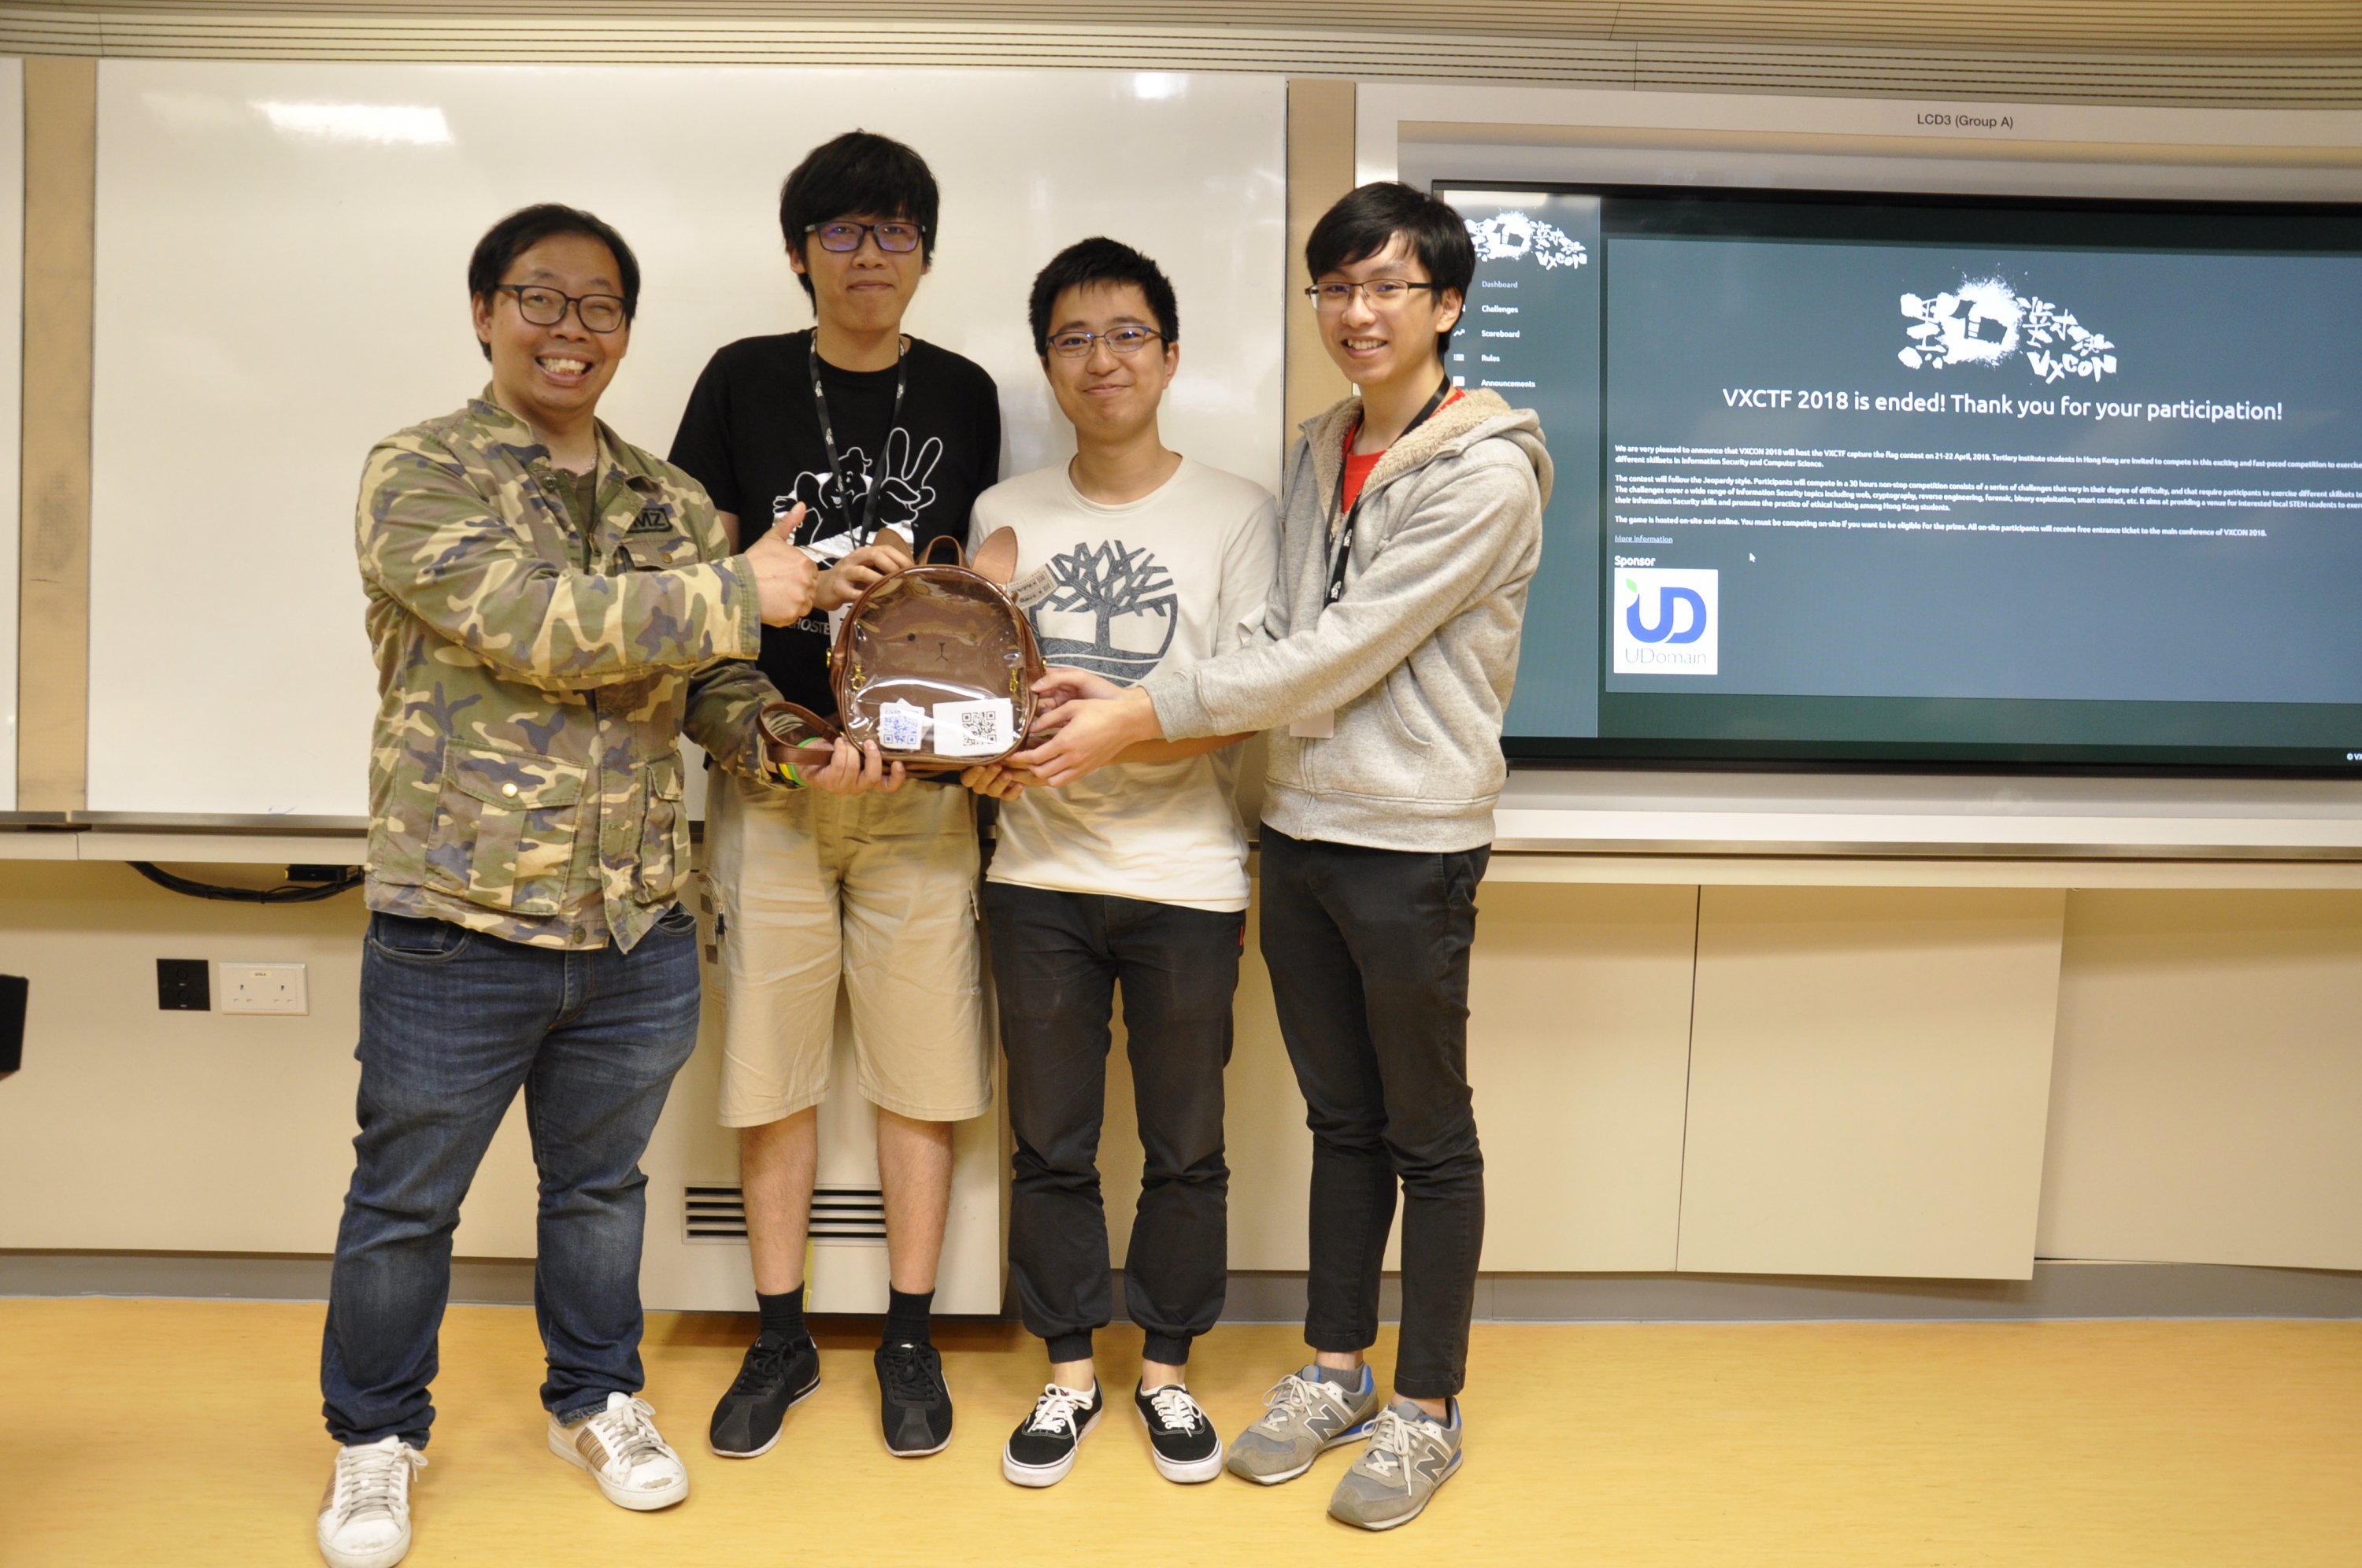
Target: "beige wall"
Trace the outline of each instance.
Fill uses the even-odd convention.
[[[1684,1271],[2030,1277],[2065,900],[2061,890],[1711,887],[1703,889],[1689,1063],[1688,1154],[1683,1180],[1680,1265]]]
[[[2362,1269],[2362,894],[2336,892],[2090,893],[2069,901],[2038,1249],[2046,1255]]]
[[[1352,387],[1324,349],[1316,316],[1297,292],[1310,282],[1302,262],[1306,243],[1320,215],[1354,186],[1355,86],[1351,82],[1300,77],[1288,83],[1286,326],[1285,419],[1289,433],[1350,392]]]
[[[0,1248],[319,1253],[332,1250],[354,1133],[359,938],[366,920],[358,897],[276,908],[187,899],[150,886],[125,865],[0,862],[0,970],[30,977],[26,1070],[0,1088]],[[307,965],[309,1016],[260,1018],[159,1010],[154,966],[157,957],[294,961]],[[532,1254],[531,1162],[513,1116],[490,1154],[456,1242],[463,1255]],[[197,868],[193,874],[257,886],[253,867]]]
[[[1487,882],[1473,973],[1471,1061],[1488,1161],[1487,1269],[1525,1272],[1705,1270],[2022,1275],[2031,1255],[2362,1268],[2356,1122],[2362,1119],[2362,892],[2057,892],[1617,887]],[[349,1164],[360,909],[357,899],[272,909],[186,900],[152,888],[121,865],[0,861],[0,970],[33,977],[26,1070],[0,1088],[0,1248],[321,1253],[329,1249]],[[1251,939],[1228,1084],[1234,1267],[1302,1268],[1308,1138]],[[154,1003],[157,956],[305,961],[315,1011],[292,1019],[161,1012]],[[457,1246],[464,1255],[529,1255],[533,1202],[530,1166],[514,1126],[505,1129],[469,1200]],[[661,1162],[670,1185],[650,1190],[651,1235],[675,1222],[679,1180],[728,1181],[727,1141],[711,1130],[711,1082],[690,1073],[667,1112]],[[1119,1036],[1103,1168],[1119,1258],[1140,1167]]]

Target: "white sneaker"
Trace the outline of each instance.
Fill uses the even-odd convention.
[[[660,1436],[653,1421],[654,1408],[646,1401],[620,1392],[610,1393],[605,1410],[594,1412],[568,1427],[552,1416],[548,1424],[548,1445],[556,1455],[590,1472],[609,1501],[634,1510],[658,1510],[685,1499],[690,1486],[683,1462]]]
[[[403,1559],[410,1544],[409,1490],[414,1472],[429,1463],[422,1453],[392,1435],[373,1443],[343,1446],[338,1452],[330,1485],[325,1493],[317,1520],[317,1541],[324,1559],[333,1568],[391,1568]]]

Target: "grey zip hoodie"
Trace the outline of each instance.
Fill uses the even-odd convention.
[[[1498,743],[1516,671],[1528,585],[1537,567],[1552,472],[1537,416],[1482,390],[1466,392],[1389,448],[1367,480],[1341,598],[1324,607],[1343,441],[1360,409],[1351,395],[1304,425],[1285,474],[1279,570],[1266,612],[1264,641],[1211,661],[1153,674],[1142,682],[1169,739],[1272,729],[1264,822],[1293,837],[1417,852],[1458,852],[1491,843],[1493,808],[1507,771]],[[1297,738],[1286,730],[1290,721],[1334,710],[1331,738]]]

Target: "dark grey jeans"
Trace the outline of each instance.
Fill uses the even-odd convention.
[[[1146,1360],[1184,1365],[1192,1340],[1218,1321],[1227,1288],[1227,1170],[1223,1140],[1223,1071],[1231,1051],[1231,1013],[1245,916],[1127,899],[987,882],[984,894],[1014,1139],[1009,1256],[1026,1329],[1044,1340],[1053,1363],[1087,1359],[1093,1330],[1111,1320],[1109,1245],[1098,1165],[1115,988],[1120,981],[1144,1169],[1124,1269],[1127,1309],[1144,1331]]]
[[[1440,1400],[1461,1392],[1485,1220],[1483,1163],[1465,1065],[1468,977],[1476,911],[1474,897],[1490,849],[1425,855],[1294,838],[1264,824],[1261,850],[1261,946],[1271,975],[1279,1025],[1305,1099],[1313,1139],[1307,1340],[1318,1351],[1360,1352],[1376,1340],[1381,1265],[1400,1183],[1403,1197],[1402,1315],[1394,1386],[1399,1396]]]

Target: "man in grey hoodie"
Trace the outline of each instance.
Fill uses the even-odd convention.
[[[1506,767],[1499,743],[1552,472],[1537,419],[1490,392],[1456,389],[1441,364],[1473,272],[1473,247],[1456,212],[1410,187],[1387,182],[1352,191],[1315,226],[1305,255],[1325,346],[1358,392],[1306,424],[1285,472],[1280,568],[1259,644],[1120,690],[1087,675],[1056,670],[1041,684],[1062,727],[1016,762],[1052,788],[1067,785],[1139,742],[1274,729],[1263,818],[1261,933],[1278,1016],[1314,1133],[1307,1337],[1317,1361],[1280,1381],[1228,1456],[1233,1473],[1269,1485],[1302,1475],[1324,1449],[1367,1439],[1330,1502],[1333,1517],[1376,1530],[1408,1522],[1461,1463],[1461,1392],[1484,1221],[1482,1160],[1466,1071],[1467,982],[1475,907]],[[1399,1183],[1403,1193],[1402,1315],[1393,1405],[1384,1402],[1362,1353],[1376,1339],[1379,1276]]]

